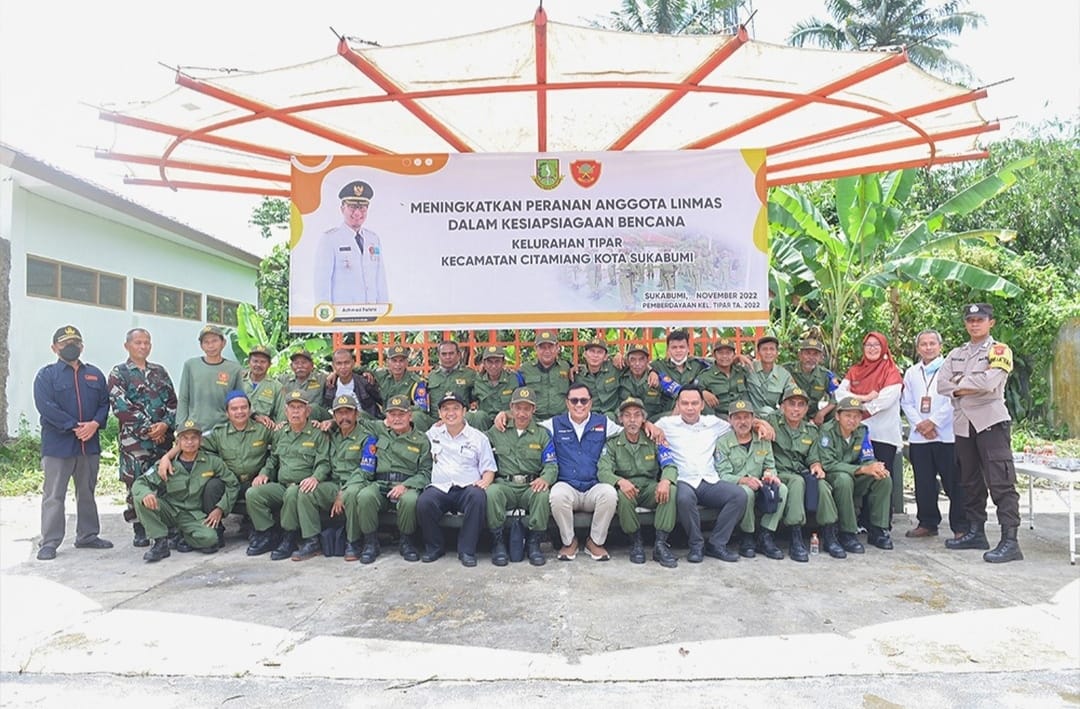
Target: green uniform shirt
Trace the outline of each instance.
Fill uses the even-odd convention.
[[[347,437],[335,425],[330,433],[330,481],[338,483],[342,487],[352,480],[360,468],[360,463],[364,453],[364,446],[373,436],[366,425],[359,423]]]
[[[658,445],[641,431],[637,442],[628,441],[625,430],[614,437],[608,440],[598,462],[597,475],[599,482],[617,486],[618,478],[637,479],[643,479],[651,481],[668,480],[673,486],[677,484],[678,478],[677,468],[669,455],[662,456]],[[666,464],[661,464],[661,457],[665,458]]]
[[[429,412],[438,420],[438,403],[447,391],[453,391],[457,393],[468,402],[472,403],[475,399],[473,390],[476,378],[475,370],[458,364],[454,369],[447,371],[439,367],[433,368],[429,374],[428,379]]]
[[[241,484],[247,484],[264,469],[270,449],[271,430],[250,420],[244,429],[238,429],[230,422],[219,426],[202,438],[201,448],[208,453],[221,458],[226,466]]]
[[[605,361],[596,373],[589,372],[587,365],[580,367],[575,376],[575,383],[584,384],[591,390],[593,399],[592,410],[605,415],[613,419],[617,419],[617,406],[621,400],[619,396],[620,382],[620,372],[610,362]]]
[[[726,461],[728,470],[721,473],[719,465],[717,469],[722,481],[736,483],[743,477],[763,478],[766,471],[775,472],[776,469],[771,442],[761,439],[755,431],[748,448],[739,443],[733,430],[730,430],[719,438],[716,444],[714,457],[717,462]]]
[[[660,387],[664,403],[664,407],[668,410],[672,410],[678,391],[682,387],[697,383],[699,376],[708,368],[708,364],[699,358],[689,357],[683,367],[681,371],[668,359],[659,359],[651,361],[650,368],[656,372],[660,378]]]
[[[545,420],[566,411],[566,398],[571,382],[570,374],[572,365],[561,359],[557,359],[550,368],[543,368],[536,361],[522,364],[520,371],[524,379],[524,385],[534,390],[537,397],[537,407],[534,415],[537,420]]]
[[[330,473],[329,448],[329,437],[309,422],[301,431],[295,432],[287,425],[272,434],[270,454],[263,472],[270,480],[286,485],[298,483],[304,479],[314,476],[321,482],[328,481]]]
[[[244,371],[242,378],[242,390],[248,397],[251,404],[251,410],[252,416],[259,415],[267,416],[276,422],[285,420],[283,396],[282,392],[283,388],[281,383],[271,378],[267,377],[257,384],[250,379],[250,372]]]
[[[493,417],[500,412],[508,410],[511,396],[514,390],[519,385],[517,373],[504,370],[497,382],[491,382],[485,373],[481,373],[477,376],[473,386],[474,397],[478,404],[477,410],[484,414]]]
[[[206,432],[227,421],[225,409],[225,396],[229,391],[241,388],[242,367],[237,363],[227,359],[217,364],[207,364],[202,357],[195,357],[185,361],[177,393],[176,421],[181,422],[193,419],[201,430]]]
[[[665,410],[664,399],[659,388],[649,387],[648,382],[648,370],[639,378],[635,378],[628,369],[622,372],[619,381],[619,391],[618,398],[620,402],[629,397],[635,397],[642,401],[645,405],[646,414],[649,420],[653,421],[670,411],[670,406]]]
[[[832,420],[827,422],[820,427],[818,441],[821,463],[827,474],[845,472],[854,475],[855,471],[862,466],[866,457],[863,450],[864,442],[869,446],[868,431],[866,425],[860,424],[846,441],[841,435],[838,421]],[[872,447],[868,454],[869,459],[873,459]]]
[[[284,375],[279,379],[283,387],[283,397],[293,390],[298,388],[302,393],[304,398],[311,406],[308,420],[317,421],[322,421],[330,418],[329,414],[322,405],[322,393],[326,378],[326,373],[314,371],[304,382],[299,382],[294,374],[290,372]]]
[[[794,385],[794,381],[789,371],[777,363],[769,373],[763,370],[760,362],[755,361],[747,377],[748,394],[754,407],[756,416],[763,418],[778,411],[778,407],[785,390]]]
[[[215,477],[221,479],[225,486],[225,491],[215,506],[227,514],[232,510],[238,491],[238,483],[236,478],[221,459],[201,450],[197,454],[190,472],[179,457],[173,462],[173,472],[164,483],[159,476],[156,466],[136,479],[132,486],[132,497],[138,502],[148,494],[152,493],[179,509],[202,514],[202,493],[207,482]]]
[[[699,385],[716,396],[719,404],[714,408],[706,405],[702,413],[718,415],[726,418],[730,404],[742,395],[746,394],[748,390],[747,376],[749,372],[741,365],[736,363],[731,366],[731,373],[724,373],[715,365],[704,371],[698,378]]]
[[[820,450],[818,446],[819,428],[805,418],[795,430],[788,426],[782,414],[777,413],[767,418],[776,433],[776,439],[772,442],[772,446],[777,473],[797,474],[808,470],[811,464],[821,462]]]
[[[371,423],[369,432],[376,440],[375,444],[377,460],[374,475],[357,469],[346,485],[348,487],[373,481],[377,481],[389,487],[403,484],[410,489],[421,490],[430,483],[433,464],[431,453],[430,441],[425,434],[414,429],[402,434],[398,434],[388,428],[384,422]]]
[[[816,365],[810,373],[804,373],[796,362],[787,367],[795,383],[809,395],[807,418],[813,418],[819,411],[819,402],[823,399],[831,398],[831,393],[840,383],[833,374],[820,365]]]
[[[406,370],[399,381],[395,379],[387,368],[377,368],[373,374],[384,402],[395,396],[403,396],[410,402],[414,402],[414,388],[423,380],[416,373]]]
[[[511,482],[511,477],[516,475],[539,476],[552,486],[557,480],[558,475],[554,449],[549,432],[533,420],[525,430],[519,434],[513,421],[508,419],[506,431],[500,431],[494,427],[485,432],[491,444],[497,467],[496,478]]]

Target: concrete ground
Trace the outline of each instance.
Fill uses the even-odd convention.
[[[75,550],[67,539],[54,562],[35,561],[38,499],[0,499],[0,706],[69,706],[76,699],[104,698],[122,706],[323,704],[328,706],[446,704],[598,705],[656,697],[690,706],[759,706],[797,697],[800,704],[879,707],[913,706],[931,701],[944,706],[1078,706],[1080,698],[1080,567],[1069,565],[1064,507],[1050,491],[1036,495],[1038,530],[1023,527],[1020,538],[1026,561],[999,566],[983,563],[980,552],[948,552],[940,538],[905,540],[914,515],[894,516],[895,549],[835,560],[821,553],[807,564],[763,559],[679,565],[675,570],[629,564],[625,546],[612,544],[613,561],[598,564],[582,554],[573,563],[552,560],[540,569],[521,562],[499,570],[483,554],[479,568],[465,570],[451,554],[434,564],[405,563],[390,545],[372,566],[321,557],[301,563],[247,557],[232,517],[227,549],[214,555],[176,554],[158,564],[144,564],[117,507],[102,500],[103,535],[117,543],[112,551]]]

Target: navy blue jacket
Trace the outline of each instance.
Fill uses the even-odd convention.
[[[34,383],[34,398],[36,407],[40,415],[41,433],[41,451],[43,456],[67,458],[100,453],[100,441],[97,433],[88,441],[79,441],[73,430],[79,422],[94,420],[99,424],[99,430],[106,427],[109,410],[109,392],[106,376],[95,366],[80,362],[77,370],[59,358],[55,363],[42,367],[37,373]]]
[[[593,412],[586,423],[580,442],[567,413],[556,415],[551,421],[558,472],[558,480],[566,483],[583,492],[587,491],[598,482],[597,473],[597,465],[606,441],[608,420],[606,416]]]

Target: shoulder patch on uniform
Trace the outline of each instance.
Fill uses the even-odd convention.
[[[1006,345],[1002,343],[996,343],[992,345],[988,354],[988,367],[1001,369],[1007,373],[1011,373],[1013,369],[1013,356],[1010,348]]]

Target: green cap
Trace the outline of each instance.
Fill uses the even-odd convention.
[[[782,402],[792,398],[800,397],[808,401],[809,401],[809,397],[803,389],[797,386],[791,386],[786,389],[783,395]]]
[[[619,405],[618,410],[621,414],[625,409],[635,407],[645,410],[645,406],[642,400],[636,397],[626,397]]]
[[[806,349],[816,350],[820,352],[824,352],[824,345],[820,339],[811,337],[801,340],[798,348],[801,350],[808,350]]]
[[[518,403],[528,403],[536,405],[536,395],[533,389],[526,387],[518,387],[513,391],[510,402],[511,404]]]
[[[198,338],[199,343],[207,335],[211,334],[216,335],[224,339],[224,332],[222,328],[216,325],[208,324],[201,329]]]
[[[742,399],[737,399],[730,404],[728,410],[728,414],[731,415],[744,412],[753,414],[754,410],[752,405],[748,400]]]
[[[270,348],[264,345],[255,345],[249,350],[248,355],[249,359],[253,355],[262,355],[268,358],[268,359],[272,359],[273,356]]]
[[[553,330],[540,330],[536,332],[535,339],[535,345],[551,342],[549,343],[558,344],[558,340],[557,333]]]
[[[650,354],[649,349],[642,344],[632,344],[627,347],[626,353],[626,357],[635,352],[641,352],[649,356]]]
[[[194,420],[188,419],[181,423],[176,430],[176,435],[178,436],[184,433],[195,431],[200,434],[202,433],[201,429]]]
[[[359,404],[354,394],[350,393],[346,393],[336,397],[331,407],[331,411],[335,411],[344,408],[359,409]]]
[[[410,411],[410,403],[408,398],[402,395],[396,395],[391,397],[390,397],[383,410],[387,412],[394,410],[401,411]]]
[[[295,389],[288,392],[285,396],[286,405],[287,404],[299,401],[304,403],[309,404],[302,391]]]
[[[857,398],[853,397],[846,397],[838,400],[836,409],[838,412],[849,411],[865,411],[862,401]]]
[[[506,352],[504,348],[496,346],[488,346],[483,349],[481,359],[484,360],[491,358],[506,358]]]
[[[387,351],[387,357],[391,359],[395,357],[408,357],[408,350],[404,346],[398,345],[390,347]]]
[[[722,337],[717,340],[713,347],[714,352],[721,349],[727,348],[733,351],[737,351],[735,340],[727,337]]]
[[[602,338],[598,337],[594,337],[585,344],[584,349],[588,350],[592,348],[596,348],[603,349],[606,353],[608,345],[607,341]]]

